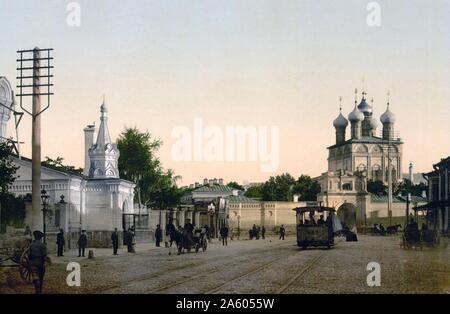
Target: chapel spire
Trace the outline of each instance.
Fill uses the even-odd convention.
[[[96,142],[89,150],[90,167],[89,172],[89,178],[118,178],[119,176],[118,165],[119,151],[116,146],[111,140],[108,128],[108,110],[105,103],[105,99],[103,96],[103,102],[100,108],[101,115],[100,118],[100,125]]]

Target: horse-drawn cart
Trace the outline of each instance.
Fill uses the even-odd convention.
[[[203,229],[195,229],[193,233],[190,233],[186,230],[180,230],[182,231],[174,230],[172,232],[171,237],[176,243],[178,250],[178,254],[184,253],[186,250],[189,254],[193,248],[197,254],[201,248],[204,253],[207,248],[207,240],[206,231],[203,227]]]
[[[19,271],[20,276],[24,282],[28,283],[32,282],[31,274],[31,270],[29,260],[29,241],[21,241],[20,244],[13,247],[8,247],[0,248],[0,267],[17,267]]]

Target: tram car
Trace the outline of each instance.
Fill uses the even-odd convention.
[[[335,212],[334,208],[314,205],[316,206],[297,207],[299,208],[292,209],[296,211],[297,236],[297,245],[303,249],[310,247],[325,247],[329,249],[334,245],[334,233],[342,230],[342,226]],[[323,219],[319,218],[323,215]]]

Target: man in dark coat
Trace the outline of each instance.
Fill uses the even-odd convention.
[[[78,257],[85,257],[85,249],[87,245],[87,237],[85,233],[87,231],[83,230],[82,230],[79,238],[78,241],[79,254]]]
[[[256,239],[257,232],[257,228],[255,224],[254,224],[252,228],[252,234],[251,239],[255,238]]]
[[[63,255],[65,243],[64,233],[63,229],[60,229],[60,231],[57,235],[57,242],[56,240],[57,248],[57,256],[60,257],[65,256]]]
[[[158,224],[156,229],[155,231],[155,235],[156,247],[160,247],[160,243],[162,238],[162,230],[159,224]]]
[[[209,225],[208,227],[207,223],[204,227],[206,236],[209,243],[211,241],[211,237]]]
[[[264,226],[262,226],[261,229],[261,233],[262,239],[265,239],[265,234],[266,230]]]
[[[41,240],[44,234],[39,231],[34,231],[33,235],[35,239],[30,245],[29,250],[29,264],[31,272],[32,278],[33,283],[35,288],[35,293],[38,294],[42,293],[42,290],[45,272],[45,263],[47,256],[47,251],[46,246]]]
[[[134,244],[134,235],[131,228],[129,228],[126,232],[124,238],[125,236],[125,242],[127,246],[127,251],[130,253],[135,253]]]
[[[170,220],[166,227],[166,237],[168,234],[170,241],[170,247],[172,247],[172,245],[175,239],[175,235],[174,233],[176,229],[174,224],[172,220]]]
[[[118,255],[117,251],[118,251],[119,236],[118,235],[117,229],[116,227],[111,235],[111,238],[113,250],[113,255]]]
[[[184,227],[184,231],[185,229],[189,234],[193,234],[194,227],[192,223],[191,225],[190,219],[187,219],[187,221]]]
[[[229,232],[229,231],[228,227],[224,225],[225,226],[222,226],[220,230],[220,234],[222,239],[223,246],[227,245],[227,240]]]
[[[283,224],[282,226],[281,224],[280,231],[279,230],[280,234],[279,238],[280,240],[284,240],[285,238],[285,229]]]

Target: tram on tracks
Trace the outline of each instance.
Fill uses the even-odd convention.
[[[329,249],[334,245],[334,237],[335,233],[342,230],[342,226],[334,208],[321,206],[322,205],[314,205],[312,206],[299,207],[292,210],[296,211],[297,237],[297,245],[303,249],[307,249],[309,247],[325,247]]]

